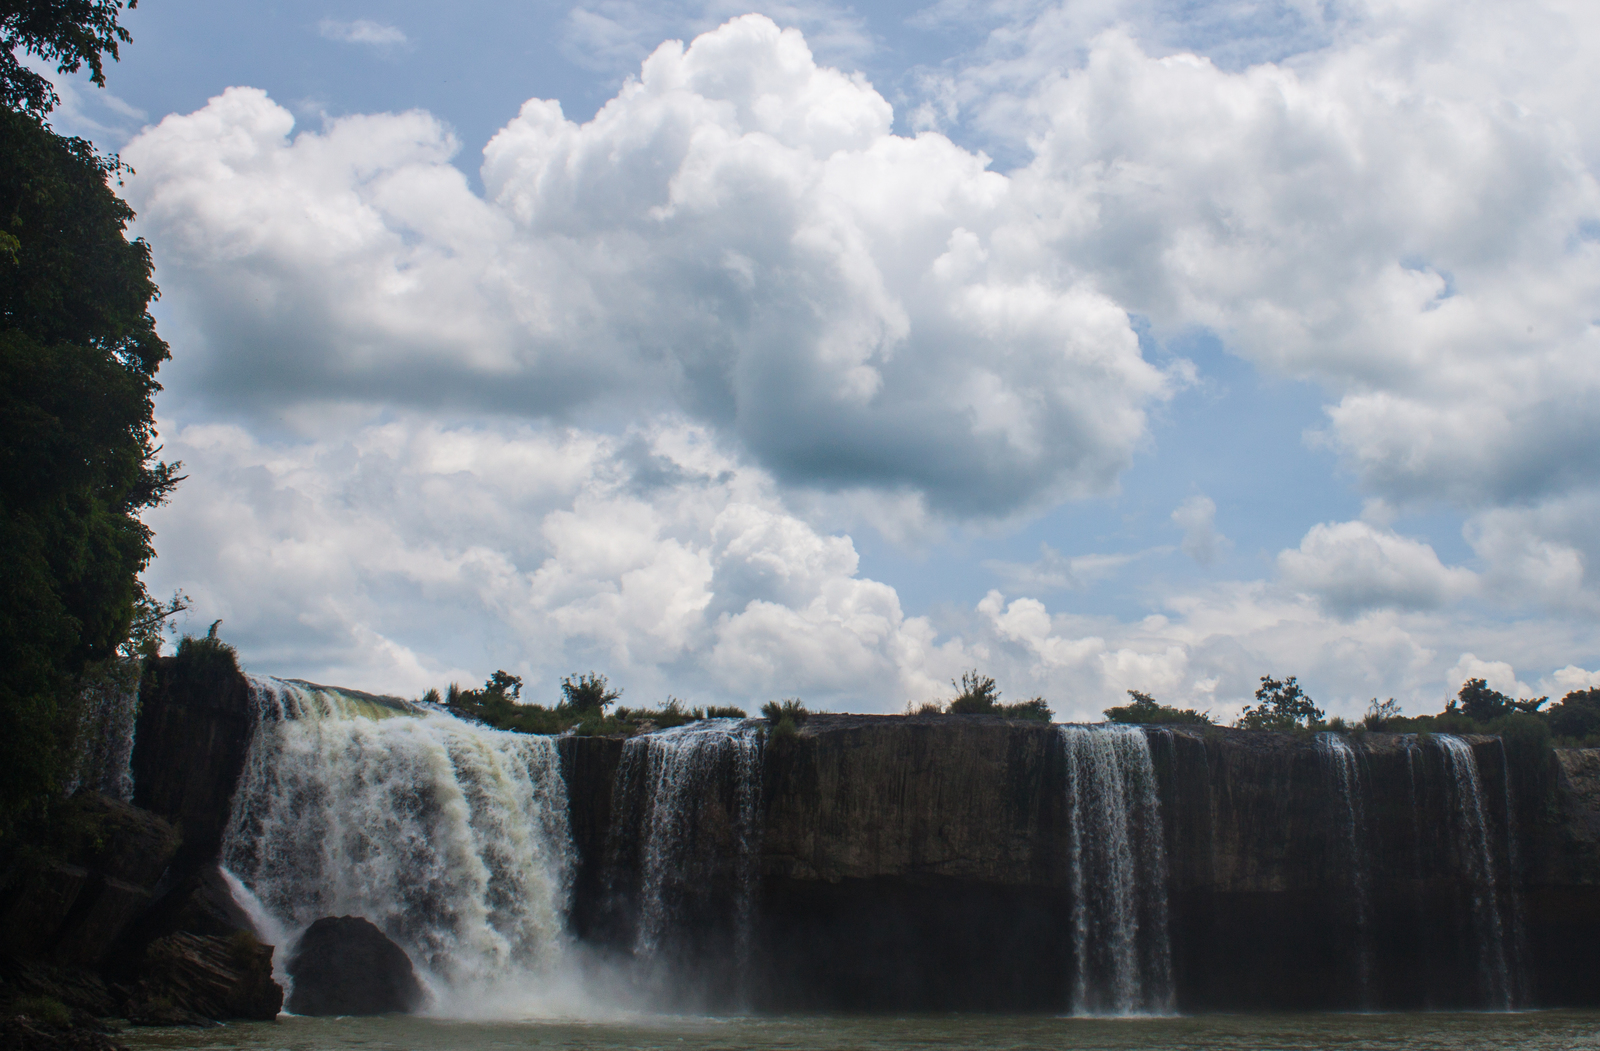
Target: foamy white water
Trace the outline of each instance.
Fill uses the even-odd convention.
[[[225,838],[222,861],[280,931],[285,951],[309,924],[322,916],[364,915],[405,949],[433,997],[433,1012],[466,1016],[588,1013],[574,1002],[576,980],[565,922],[574,863],[565,783],[553,739],[492,730],[440,712],[289,681],[250,678],[258,722]]]

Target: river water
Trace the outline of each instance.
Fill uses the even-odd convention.
[[[355,1047],[369,1051],[508,1051],[512,1049],[660,1049],[664,1051],[725,1051],[729,1049],[845,1051],[909,1051],[913,1049],[1140,1049],[1144,1051],[1259,1051],[1417,1049],[1452,1051],[1600,1049],[1600,1011],[1544,1011],[1523,1013],[1240,1015],[1115,1019],[983,1016],[703,1018],[650,1016],[601,1022],[462,1022],[404,1016],[332,1019],[284,1017],[275,1022],[234,1024],[207,1030],[134,1029],[121,1036],[132,1048],[189,1051],[204,1049],[259,1049],[263,1051],[330,1051]]]

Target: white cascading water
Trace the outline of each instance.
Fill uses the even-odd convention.
[[[1319,733],[1316,738],[1318,750],[1338,798],[1337,826],[1332,830],[1338,842],[1344,876],[1348,880],[1351,911],[1357,930],[1357,974],[1364,1006],[1372,1004],[1372,975],[1373,957],[1369,898],[1364,787],[1357,755],[1343,736],[1336,733]]]
[[[1476,757],[1470,744],[1458,736],[1441,734],[1434,737],[1441,747],[1452,799],[1452,829],[1460,855],[1459,860],[1472,885],[1472,920],[1478,948],[1480,977],[1488,1007],[1509,1011],[1514,1005],[1514,993],[1507,951],[1505,926],[1502,915],[1502,898]]]
[[[440,711],[296,682],[251,677],[258,720],[223,846],[224,865],[248,892],[248,905],[289,944],[312,922],[323,916],[364,915],[405,949],[434,998],[433,1011],[448,1014],[565,1012],[565,920],[574,863],[566,787],[553,739],[491,730]]]
[[[1074,1014],[1171,1014],[1175,1003],[1167,909],[1167,878],[1165,848],[1154,767],[1145,731],[1137,727],[1109,725],[1059,727],[1066,753],[1075,981],[1071,1003]]]
[[[694,827],[703,801],[716,793],[721,772],[731,759],[735,783],[735,891],[730,907],[739,972],[744,972],[750,953],[760,846],[758,812],[761,787],[761,736],[741,719],[709,719],[629,739],[625,746],[617,777],[616,801],[625,805],[633,788],[642,791],[639,915],[633,950],[636,957],[647,962],[657,956],[674,934],[680,919],[675,913],[672,888],[683,884],[695,850]],[[614,824],[614,834],[626,834],[620,822]]]

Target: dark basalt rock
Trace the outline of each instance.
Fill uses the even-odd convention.
[[[271,979],[273,947],[261,944],[251,933],[240,931],[227,938],[179,932],[158,939],[147,947],[139,981],[127,1006],[129,1020],[139,1025],[204,1025],[216,1020],[233,1018],[267,1020],[275,1018],[283,1003],[283,990]]]
[[[183,845],[173,864],[181,877],[217,858],[230,814],[232,796],[240,778],[255,724],[248,680],[228,662],[185,664],[177,657],[163,657],[147,662],[140,690],[140,707],[131,763],[135,781],[134,803],[176,823],[182,833]]]
[[[1059,727],[991,716],[855,716],[816,713],[796,735],[766,741],[759,878],[746,1002],[760,1010],[1062,1010],[1074,976],[1067,777]],[[1379,733],[1350,735],[1361,799],[1359,848],[1345,842],[1350,819],[1326,750],[1313,735],[1240,731],[1219,727],[1148,727],[1165,841],[1174,992],[1181,1011],[1479,1007],[1485,1005],[1482,932],[1474,929],[1477,895],[1451,767],[1439,742]],[[1534,1007],[1600,1004],[1600,750],[1557,750],[1553,756],[1520,755],[1492,736],[1465,737],[1478,769],[1485,833],[1516,1002]],[[625,956],[632,950],[640,860],[614,848],[613,822],[639,826],[625,799],[612,799],[620,742],[575,739],[561,741],[579,862],[571,916],[575,935]],[[732,884],[713,862],[731,856],[731,784],[696,803],[694,872],[682,910],[695,937],[727,918]],[[1359,849],[1364,918],[1359,914],[1350,850]]]
[[[59,807],[53,843],[47,844],[36,862],[18,865],[0,893],[0,950],[22,958],[50,959],[63,965],[97,966],[131,921],[149,907],[155,886],[180,844],[171,824],[153,814],[99,793],[85,792]]]
[[[76,1024],[61,1026],[23,1014],[0,1014],[0,1051],[128,1051],[127,1046],[94,1028]]]
[[[407,954],[374,925],[362,917],[321,917],[306,930],[295,948],[287,968],[294,985],[287,1009],[297,1015],[365,1015],[412,1012],[424,1004],[425,995]]]

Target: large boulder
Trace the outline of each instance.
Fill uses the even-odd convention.
[[[372,923],[362,917],[321,917],[304,932],[286,968],[294,984],[287,1010],[302,1015],[367,1015],[414,1011],[423,1005],[426,997],[407,954]]]

